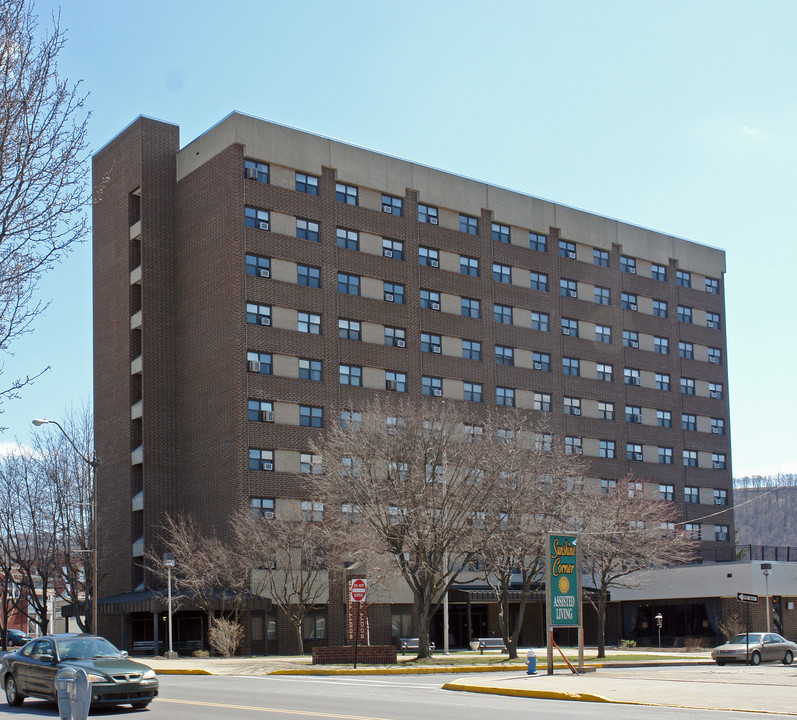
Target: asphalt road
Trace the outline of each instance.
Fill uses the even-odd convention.
[[[445,691],[439,689],[442,683],[460,676],[454,675],[411,675],[382,677],[350,676],[324,677],[259,676],[235,677],[211,676],[161,676],[161,697],[145,711],[132,711],[129,707],[93,711],[89,718],[139,718],[143,720],[278,720],[282,718],[322,720],[326,718],[337,720],[482,720],[528,716],[550,720],[585,718],[600,720],[634,720],[641,717],[653,720],[696,720],[715,717],[736,720],[761,720],[783,716],[759,714],[718,712],[518,698]],[[0,702],[0,717],[30,718],[59,717],[55,705],[27,699],[21,708],[11,708]],[[696,668],[690,671],[693,682]]]

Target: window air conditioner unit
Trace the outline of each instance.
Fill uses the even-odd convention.
[[[440,303],[433,303],[435,302],[431,303],[431,309],[434,310],[439,311],[440,309]]]
[[[434,259],[430,259],[432,260],[429,260],[429,264],[431,267],[438,268],[439,266],[439,261]]]
[[[643,460],[642,459],[642,454],[640,453],[634,453],[634,460],[639,461]]]
[[[270,326],[271,324],[271,318],[269,317],[261,317],[260,320],[260,324],[264,326]]]
[[[402,348],[406,346],[406,341],[402,339],[396,339],[395,342],[396,347],[400,347]]]
[[[436,345],[431,347],[432,352],[435,353],[440,354],[441,352],[441,347]]]
[[[258,228],[262,230],[269,230],[269,222],[267,221],[258,221]]]
[[[260,422],[274,423],[274,411],[260,411]]]
[[[568,250],[567,253],[567,257],[570,258],[576,258],[576,252],[572,250]]]
[[[580,416],[581,414],[581,409],[576,407],[571,407],[571,414],[573,415]]]
[[[394,295],[391,293],[385,293],[384,297],[385,301],[390,302],[394,302]]]
[[[272,471],[273,469],[273,462],[267,461],[262,461],[261,464],[261,469],[265,471]]]
[[[386,380],[386,389],[390,391],[395,391],[397,388],[396,381],[394,380]]]
[[[383,256],[388,258],[392,258],[393,256],[393,251],[390,249],[383,249]]]
[[[577,297],[577,291],[572,289],[567,291],[567,295],[574,298]]]
[[[274,519],[275,515],[274,511],[263,511],[262,516],[263,518],[268,519]]]
[[[258,177],[258,171],[256,167],[250,167],[248,168],[247,169],[247,178],[250,179],[255,179],[255,181]]]
[[[636,268],[633,266],[629,266],[627,271],[631,274],[636,274]]]
[[[248,364],[248,368],[249,372],[253,372],[258,373],[260,372],[261,364],[259,361],[249,361]]]
[[[714,462],[713,465],[713,469],[722,469],[722,463],[718,462]]]
[[[565,335],[569,336],[570,334],[570,329],[568,328],[562,328],[562,334]]]
[[[537,370],[541,370],[542,368],[542,363],[538,362],[534,362],[533,365],[534,369]]]
[[[440,389],[434,388],[432,391],[433,396],[438,397],[442,396],[442,390]]]
[[[714,356],[709,356],[709,362],[715,364],[719,364],[719,358]]]
[[[635,303],[630,303],[629,306],[629,310],[636,311],[637,311],[637,304]]]
[[[260,269],[259,272],[259,276],[265,278],[269,278],[270,276],[270,270],[268,269]]]
[[[438,218],[434,217],[430,217],[429,219],[429,223],[433,225],[438,225]]]
[[[722,428],[718,427],[714,426],[716,427],[712,427],[712,433],[715,434],[722,434]]]
[[[383,212],[388,214],[392,214],[392,206],[387,204],[383,204],[382,206],[382,210]]]
[[[634,340],[630,340],[629,342],[629,346],[632,348],[637,348],[640,346],[639,345],[638,341]]]

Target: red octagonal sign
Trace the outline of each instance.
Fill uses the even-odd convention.
[[[350,587],[350,596],[351,602],[355,602],[359,603],[365,601],[367,588],[366,580],[357,578],[353,580]]]

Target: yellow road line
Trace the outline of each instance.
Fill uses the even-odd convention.
[[[291,715],[300,715],[313,717],[330,718],[341,720],[388,720],[385,718],[377,718],[369,716],[365,716],[308,711],[240,705],[207,702],[171,699],[160,696],[157,701],[159,704],[164,702],[169,703],[228,709],[244,710]]]

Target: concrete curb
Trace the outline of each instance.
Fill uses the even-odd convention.
[[[216,675],[218,674],[205,669],[185,668],[162,668],[154,670],[157,675]]]

